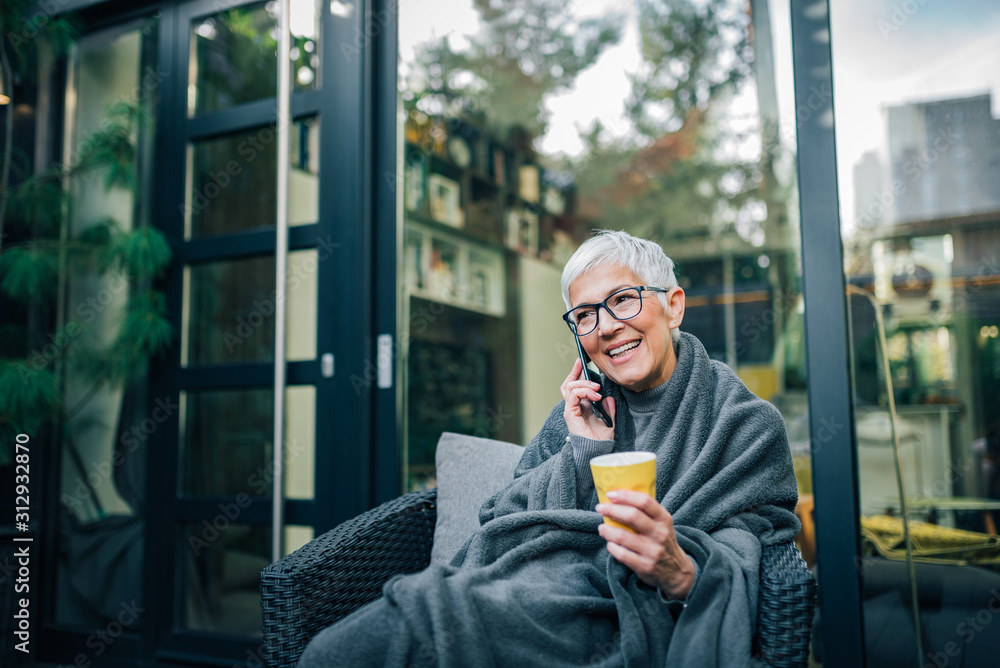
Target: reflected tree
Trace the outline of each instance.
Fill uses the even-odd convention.
[[[2,156],[0,160],[0,251],[3,246],[7,209],[11,195],[10,182],[14,157],[13,110],[20,101],[14,82],[26,79],[33,80],[40,67],[47,67],[51,60],[64,54],[79,31],[72,17],[63,16],[52,18],[36,13],[31,2],[27,0],[5,0],[0,5],[0,97],[4,98],[6,107],[3,114]]]
[[[543,101],[546,96],[569,87],[580,73],[595,62],[603,51],[620,40],[624,18],[617,14],[582,20],[575,18],[565,0],[473,0],[483,26],[478,33],[463,39],[444,38],[424,44],[418,49],[412,69],[406,73],[405,106],[432,115],[476,115],[493,131],[502,136],[511,128],[520,128],[529,138],[543,135],[548,120]]]
[[[657,139],[665,132],[677,132],[693,115],[695,122],[722,95],[735,89],[753,73],[753,51],[747,37],[749,18],[739,5],[729,0],[716,0],[706,3],[683,0],[638,0],[642,64],[640,72],[632,78],[632,93],[628,102],[628,110],[640,137]]]
[[[171,251],[162,233],[145,225],[126,231],[112,218],[97,219],[76,234],[70,234],[65,213],[72,204],[67,195],[67,182],[93,174],[103,175],[102,184],[107,191],[136,189],[134,138],[140,124],[149,123],[141,107],[120,102],[110,109],[103,126],[88,137],[74,161],[29,175],[9,194],[10,230],[23,241],[7,244],[0,255],[0,289],[7,298],[50,312],[56,309],[71,272],[118,275],[129,289],[127,303],[118,329],[109,342],[97,332],[89,332],[87,319],[74,314],[74,318],[53,326],[38,326],[46,315],[29,317],[27,322],[7,321],[1,326],[3,348],[0,352],[0,426],[12,433],[21,431],[32,433],[61,414],[60,369],[67,363],[98,387],[108,383],[120,385],[144,373],[148,358],[163,351],[173,338],[172,327],[167,320],[164,295],[151,284],[170,261]]]
[[[754,80],[754,54],[749,6],[729,0],[639,0],[642,67],[631,79],[632,92],[626,104],[631,132],[614,135],[597,123],[586,136],[587,152],[573,163],[579,191],[588,195],[581,208],[582,214],[598,218],[604,226],[627,227],[632,233],[665,243],[689,241],[703,246],[730,237],[745,245],[763,246],[766,220],[785,222],[788,193],[774,176],[774,158],[780,148],[775,127],[767,127],[750,111],[741,118],[734,101]]]
[[[276,74],[276,51],[278,46],[277,5],[269,2],[265,7],[237,8],[201,20],[194,28],[195,56],[199,73],[195,113],[225,108],[238,104],[275,96],[277,91]],[[310,37],[292,34],[291,41],[292,82],[296,89],[309,89],[315,80],[319,62],[316,39]]]
[[[196,43],[195,50],[199,83],[197,94],[196,113],[229,107],[233,105],[272,96],[276,94],[275,57],[277,42],[274,33],[276,29],[276,18],[261,8],[241,8],[227,11],[201,21],[194,29]]]
[[[772,71],[757,71],[755,53],[771,49],[766,7],[755,0],[635,0],[641,64],[630,77],[631,91],[624,103],[626,122],[612,129],[597,121],[584,133],[584,149],[577,157],[544,156],[545,166],[571,175],[576,195],[572,226],[579,242],[594,227],[624,228],[685,254],[717,255],[727,248],[750,252],[763,247],[794,253],[794,238],[787,205],[793,200],[790,141],[780,142]],[[516,146],[532,153],[533,141],[547,130],[546,96],[569,88],[581,72],[623,35],[625,15],[579,20],[564,3],[517,0],[474,0],[482,24],[475,36],[448,36],[419,47],[413,65],[404,71],[403,98],[407,110],[448,118],[473,115],[495,135],[505,137],[510,128],[518,128]],[[795,273],[794,261],[781,264],[788,286]],[[760,10],[760,44],[756,44],[754,7]]]
[[[104,191],[136,191],[136,142],[142,129],[151,124],[143,104],[117,103],[108,110],[103,123],[80,142],[69,161],[47,167],[33,166],[30,157],[15,151],[11,119],[14,104],[33,105],[28,82],[46,82],[51,63],[65,52],[78,33],[72,18],[46,19],[32,12],[27,2],[12,0],[0,8],[0,62],[4,94],[12,102],[4,110],[5,124],[0,175],[0,299],[5,302],[0,337],[0,465],[11,462],[15,433],[37,434],[52,423],[70,433],[74,425],[63,411],[62,396],[64,371],[70,365],[97,388],[109,384],[122,385],[144,373],[148,359],[164,350],[172,339],[172,327],[166,320],[164,296],[152,283],[170,261],[171,251],[162,233],[145,225],[126,230],[113,219],[94,220],[73,231],[68,217],[73,205],[69,187],[74,180],[92,176]],[[110,338],[104,333],[88,332],[85,318],[65,321],[61,312],[69,275],[75,270],[99,276],[111,271],[121,275],[128,297],[118,328]]]

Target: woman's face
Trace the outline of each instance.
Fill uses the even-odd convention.
[[[678,286],[666,294],[670,308],[665,312],[656,293],[643,291],[641,312],[636,316],[624,321],[613,318],[604,308],[600,308],[597,329],[579,338],[588,355],[605,375],[623,387],[636,392],[657,387],[669,379],[677,363],[670,331],[680,325],[684,310],[684,292]],[[643,285],[642,281],[627,269],[616,264],[604,264],[577,278],[569,287],[569,296],[572,307],[587,303],[600,303],[613,293],[623,288]],[[619,350],[625,344],[639,344],[622,355]],[[618,356],[611,356],[614,351],[619,351]]]

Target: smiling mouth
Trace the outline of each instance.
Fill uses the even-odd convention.
[[[625,344],[616,348],[609,350],[608,354],[613,359],[618,359],[625,356],[640,345],[641,341],[636,340]]]

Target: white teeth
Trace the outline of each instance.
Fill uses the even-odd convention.
[[[629,343],[612,350],[608,352],[613,357],[618,357],[639,345],[640,341],[634,341]]]

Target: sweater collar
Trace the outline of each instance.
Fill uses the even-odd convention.
[[[669,380],[658,387],[642,392],[633,392],[622,387],[606,377],[601,378],[606,385],[607,393],[614,397],[618,406],[616,424],[616,440],[620,439],[630,443],[635,436],[630,413],[633,409],[637,412],[647,412],[651,410],[676,410],[687,389],[696,366],[708,365],[708,357],[699,340],[687,332],[682,332],[676,348],[677,364]],[[622,411],[622,400],[629,407],[628,411]],[[626,446],[621,450],[630,450],[634,448]]]
[[[622,391],[629,408],[632,412],[642,414],[654,412],[661,400],[665,395],[669,386],[670,380],[656,387],[640,392],[635,392],[623,387]]]
[[[691,340],[697,340],[691,335],[683,332],[675,347],[675,354],[677,359],[674,371],[666,382],[656,387],[639,392],[632,391],[621,386],[621,391],[628,405],[629,409],[637,413],[647,413],[655,411],[663,398],[667,396],[669,391],[672,395],[671,388],[686,387],[694,364]]]

